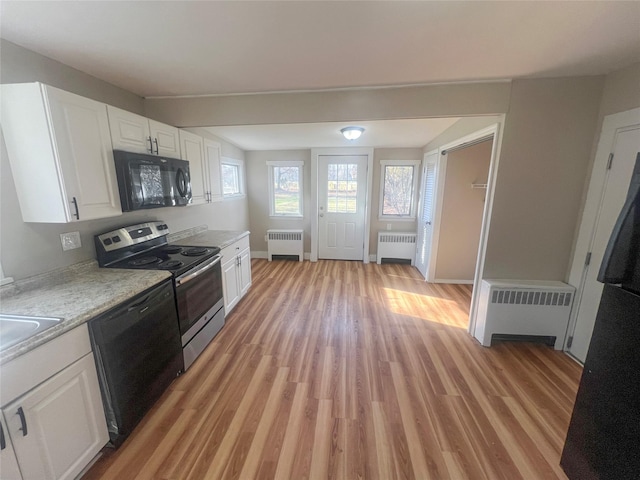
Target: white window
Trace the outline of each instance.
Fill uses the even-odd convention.
[[[411,219],[415,218],[417,181],[420,161],[401,160],[381,160],[380,206],[379,215],[381,219]]]
[[[221,157],[221,170],[223,193],[223,197],[236,197],[244,195],[244,161],[225,157]]]
[[[267,162],[269,173],[269,183],[270,215],[280,217],[303,217],[303,167],[304,163],[301,161],[275,162]]]

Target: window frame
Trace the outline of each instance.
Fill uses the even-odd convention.
[[[228,157],[224,157],[220,156],[220,177],[223,199],[233,199],[245,197],[246,193],[245,182],[245,178],[244,161],[240,159],[236,159]],[[239,191],[237,193],[227,194],[224,193],[224,175],[223,166],[226,165],[237,168],[238,176],[238,187]]]
[[[417,208],[417,196],[418,182],[420,174],[420,160],[380,160],[380,177],[379,204],[378,219],[381,221],[415,221]],[[410,213],[407,215],[392,215],[383,213],[384,205],[384,193],[386,170],[387,166],[406,167],[412,167],[413,171]]]
[[[304,161],[267,161],[268,175],[269,207],[269,214],[270,218],[278,218],[282,219],[286,218],[297,219],[304,218],[304,206],[303,202],[304,196]],[[284,214],[275,212],[274,171],[274,167],[297,167],[299,170],[299,187],[298,191],[299,203],[299,212],[296,214]]]

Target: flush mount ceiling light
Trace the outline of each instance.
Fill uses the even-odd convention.
[[[355,126],[349,126],[341,129],[340,131],[344,137],[348,140],[355,140],[359,138],[362,134],[364,132],[364,128]]]

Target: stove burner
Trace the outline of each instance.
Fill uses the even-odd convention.
[[[162,249],[163,253],[172,254],[180,253],[182,251],[182,247],[176,246],[168,246]]]
[[[177,260],[171,260],[164,262],[159,266],[162,268],[171,269],[175,269],[183,266],[185,264],[181,261]]]
[[[207,252],[207,248],[203,247],[193,247],[195,248],[190,248],[182,252],[182,255],[189,256],[199,256],[203,255]]]
[[[147,256],[135,259],[134,259],[128,262],[129,265],[134,266],[143,266],[161,262],[162,260],[160,258],[153,256]]]

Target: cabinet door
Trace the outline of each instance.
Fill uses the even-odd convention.
[[[223,292],[225,312],[225,316],[233,309],[240,299],[240,293],[238,275],[238,264],[237,256],[233,256],[222,265],[223,287]]]
[[[221,145],[208,139],[204,139],[205,156],[210,195],[210,201],[215,202],[223,199],[222,181],[221,172],[221,164],[220,160],[221,154]]]
[[[50,87],[44,87],[51,120],[51,127],[57,150],[56,156],[62,175],[68,210],[68,221],[96,219],[116,216],[122,214],[114,164],[106,105],[83,97]]]
[[[247,248],[239,254],[240,259],[239,266],[239,277],[240,295],[243,296],[247,293],[251,285],[251,265],[250,250],[251,249]]]
[[[168,125],[149,119],[150,134],[152,139],[154,152],[159,155],[174,158],[181,158],[180,144],[179,129],[175,127]]]
[[[192,196],[192,205],[200,204],[208,202],[208,186],[206,181],[205,172],[204,152],[203,143],[203,138],[187,131],[180,130],[180,139],[182,159],[189,161],[189,167],[191,180]]]
[[[90,353],[3,409],[7,422],[20,468],[24,478],[42,478],[73,479],[83,469],[108,441],[108,435],[93,355]]]
[[[151,154],[152,145],[148,118],[108,105],[107,109],[113,149],[139,153]]]
[[[0,479],[13,479],[17,480],[22,479],[15,454],[4,418],[0,413]]]

